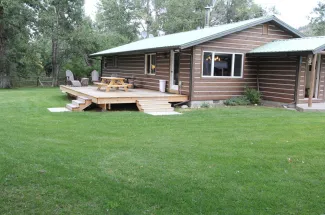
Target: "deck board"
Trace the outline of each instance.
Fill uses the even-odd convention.
[[[168,98],[168,102],[183,102],[188,100],[188,96],[186,95],[173,94],[169,93],[164,93],[157,91],[145,89],[130,89],[126,92],[122,90],[113,90],[109,92],[101,91],[97,91],[97,87],[93,86],[83,87],[74,87],[62,85],[59,87],[62,91],[74,96],[84,96],[91,99],[93,103],[100,104],[115,104],[132,103],[136,103],[137,100],[142,99],[153,100],[157,100],[160,98]]]

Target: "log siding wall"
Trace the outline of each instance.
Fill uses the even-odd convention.
[[[114,73],[120,77],[135,77],[135,86],[140,88],[144,88],[154,90],[159,90],[159,79],[169,80],[169,53],[156,53],[156,74],[154,75],[145,74],[145,55],[143,54],[118,56],[118,66],[113,68],[113,57],[106,57],[107,63],[103,69],[103,76],[112,76]]]
[[[277,39],[289,39],[294,37],[292,34],[281,29],[272,22],[268,23],[269,29],[268,34],[263,34],[263,25],[258,25],[248,29],[214,40],[195,46],[193,52],[194,57],[193,64],[193,75],[192,79],[193,83],[193,91],[192,100],[196,101],[209,100],[224,100],[233,97],[242,95],[244,91],[244,87],[247,86],[255,88],[257,87],[257,71],[258,67],[256,58],[244,56],[243,78],[211,77],[202,77],[202,69],[203,51],[234,53],[241,53],[245,54],[255,48]],[[281,88],[274,91],[267,90],[267,87],[270,87],[271,81],[268,86],[266,81],[262,82],[263,86],[263,90],[270,99],[273,93],[274,93],[273,97],[277,97],[279,94],[284,93],[293,94],[292,89],[285,89]],[[276,68],[274,72],[270,70],[266,73],[261,74],[262,80],[274,78],[274,80],[279,72]],[[276,101],[290,101],[292,99],[284,100],[282,98]]]
[[[289,39],[295,36],[279,27],[274,22],[268,22],[268,34],[263,34],[263,25],[258,25],[242,31],[231,34],[221,38],[204,43],[182,51],[180,57],[180,67],[179,80],[182,81],[182,94],[188,95],[192,94],[191,100],[195,101],[210,100],[222,100],[242,95],[246,85],[250,87],[257,88],[257,77],[259,77],[260,89],[264,95],[264,99],[280,102],[284,102],[288,103],[294,101],[295,87],[294,75],[297,70],[296,60],[290,59],[271,59],[270,63],[261,59],[261,65],[257,65],[257,58],[245,56],[245,54],[255,48],[277,39]],[[156,75],[147,75],[144,70],[145,66],[145,54],[128,55],[118,56],[118,67],[113,67],[113,57],[107,57],[107,62],[103,69],[103,76],[110,76],[113,74],[123,77],[129,77],[134,76],[136,87],[155,90],[159,90],[159,79],[167,80],[167,91],[170,84],[170,51],[156,53]],[[244,58],[243,78],[211,77],[202,77],[202,60],[204,51],[222,52],[231,53],[243,53]],[[299,84],[301,81],[300,76],[303,77],[303,69],[299,73]],[[192,77],[190,77],[191,63],[192,61]],[[192,81],[192,92],[190,92],[190,81]],[[281,72],[285,69],[285,74]],[[297,96],[301,94],[299,90]],[[325,73],[323,77],[325,80]]]
[[[260,92],[262,93],[262,99],[270,101],[285,103],[294,103],[295,99],[296,80],[298,68],[299,61],[297,55],[292,57],[260,57],[258,61],[258,79]]]
[[[159,90],[159,80],[167,80],[167,90],[169,90],[170,74],[170,52],[162,52],[160,53],[156,53],[156,74],[154,75],[145,74],[145,54],[129,55],[118,56],[118,67],[113,67],[113,56],[105,57],[105,61],[102,76],[112,76],[114,73],[120,77],[135,77],[135,87],[142,88],[154,90]],[[184,54],[181,53],[180,60],[180,65],[179,80],[182,81],[182,95],[189,95],[190,64],[191,58],[191,48],[186,50],[182,51]]]
[[[192,55],[192,49],[185,49],[187,50],[182,50],[180,57],[180,64],[179,79],[182,83],[181,92],[186,95],[190,95],[190,67]]]
[[[309,70],[309,66],[307,61],[309,57],[303,56],[302,59],[300,66],[299,77],[299,82],[298,80],[299,85],[297,89],[297,103],[300,104],[304,103],[308,103],[308,98],[305,98],[305,93],[307,74],[307,70]],[[325,86],[325,56],[322,55],[321,58],[320,71],[319,76],[318,93],[318,97],[317,99],[313,99],[313,103],[316,103],[325,102],[325,92],[324,94]]]

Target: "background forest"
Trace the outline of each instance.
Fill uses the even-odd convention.
[[[64,71],[70,68],[77,77],[88,76],[93,69],[100,70],[100,60],[89,59],[88,55],[94,52],[102,50],[141,39],[146,35],[158,36],[200,28],[204,26],[204,9],[207,5],[211,5],[211,25],[216,25],[234,22],[276,13],[275,8],[263,8],[250,0],[100,0],[95,20],[86,16],[84,10],[84,0],[0,0],[0,88],[8,88],[15,87],[18,79],[27,79],[31,77],[47,77],[50,81],[50,85],[57,86],[61,80],[65,79]],[[325,35],[325,0],[318,3],[310,19],[310,25],[300,29],[310,35]],[[35,79],[31,80],[36,84]]]

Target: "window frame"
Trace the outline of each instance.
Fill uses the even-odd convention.
[[[112,63],[112,67],[114,68],[118,68],[118,56],[114,55],[116,56],[113,56]]]
[[[244,53],[233,53],[225,52],[207,51],[203,51],[202,54],[202,61],[201,74],[201,78],[243,78],[244,69],[244,65],[245,55]],[[212,69],[214,68],[214,60],[212,60],[211,71],[211,75],[207,76],[208,75],[203,75],[204,63],[204,53],[212,53],[212,59],[214,59],[216,54],[225,54],[232,55],[232,61],[231,63],[232,67],[231,72],[231,76],[214,76],[213,73]],[[235,56],[237,55],[241,55],[242,57],[241,74],[241,76],[234,76]]]
[[[157,66],[157,54],[155,53],[147,53],[149,54],[145,54],[145,74],[148,75],[156,75],[157,69],[156,70]],[[151,69],[149,74],[147,70],[148,69],[147,67],[148,61],[147,63],[148,59],[147,61],[148,56],[150,56],[150,66],[152,66],[152,58],[153,54],[156,58],[155,71],[155,73],[151,73]]]

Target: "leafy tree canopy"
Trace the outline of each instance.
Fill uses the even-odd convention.
[[[320,1],[322,2],[318,2],[318,4],[314,9],[312,14],[311,15],[310,22],[312,33],[313,35],[318,36],[325,35],[325,1]]]

